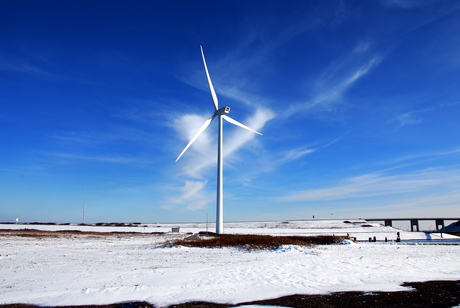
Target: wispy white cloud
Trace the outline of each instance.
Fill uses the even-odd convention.
[[[184,146],[190,141],[200,128],[203,124],[212,114],[205,115],[191,114],[185,114],[178,117],[171,123],[173,127],[179,135],[180,139],[184,142]],[[206,156],[207,159],[209,159],[209,154],[211,150],[210,146],[213,138],[211,136],[210,132],[212,129],[212,127],[208,127],[199,137],[188,150],[187,153],[189,157],[195,155],[192,153],[196,152],[202,156]],[[215,120],[210,124],[215,126]]]
[[[216,129],[210,126],[217,125],[215,119],[211,124],[199,137],[187,151],[177,164],[181,166],[182,173],[187,176],[193,178],[201,179],[209,166],[215,166],[217,159],[217,134]],[[225,131],[230,128],[230,124],[224,122],[224,157],[227,159],[238,159],[233,155],[244,146],[254,139],[257,135],[244,129],[237,127],[229,133]],[[173,122],[174,129],[178,132],[184,142],[184,146],[195,134],[207,118],[207,116],[191,115],[184,115]],[[273,113],[266,109],[259,108],[255,110],[254,114],[248,118],[242,121],[239,118],[238,121],[258,131],[263,131],[263,128],[268,121],[274,117]],[[210,135],[214,132],[215,136]]]
[[[392,209],[400,210],[405,208],[409,208],[420,211],[423,210],[424,213],[426,213],[426,208],[432,207],[433,212],[432,216],[439,215],[440,208],[451,207],[451,213],[458,209],[458,206],[460,206],[460,193],[458,190],[449,191],[449,192],[430,194],[407,199],[403,201],[398,202],[389,204],[387,208]]]
[[[316,148],[309,146],[298,146],[300,147],[290,149],[281,153],[279,153],[279,157],[274,159],[267,164],[272,169],[278,168],[279,166],[298,160],[303,158],[308,155],[309,155],[318,151],[318,148]]]
[[[61,163],[74,163],[80,161],[104,163],[122,164],[129,165],[145,165],[151,163],[149,159],[142,157],[127,156],[117,155],[88,155],[69,153],[56,153],[44,152],[41,154],[48,156],[61,159],[54,162]]]
[[[62,79],[63,77],[45,68],[47,65],[47,61],[42,57],[34,54],[24,59],[18,56],[6,56],[0,53],[0,71],[9,72],[28,74],[49,78],[56,79]]]
[[[441,103],[440,107],[454,107],[460,105],[460,101],[455,101],[457,102],[447,102]]]
[[[383,59],[381,54],[371,52],[371,43],[368,41],[362,41],[356,45],[354,49],[347,55],[343,58],[332,62],[318,77],[313,91],[315,92],[313,98],[304,102],[292,104],[285,114],[285,116],[290,116],[299,112],[303,112],[311,109],[320,107],[327,110],[331,109],[333,105],[341,101],[344,95],[352,86],[369,73],[380,64]]]
[[[409,9],[417,7],[426,5],[426,4],[431,2],[432,1],[408,0],[382,0],[383,5],[390,7],[397,7],[405,9]]]
[[[0,71],[13,71],[25,73],[41,74],[45,74],[47,75],[49,74],[39,67],[35,65],[25,62],[16,61],[16,62],[11,61],[7,61],[2,57],[0,57]]]
[[[238,84],[240,85],[248,83],[247,77],[251,70],[262,65],[266,68],[270,58],[278,51],[283,48],[290,42],[309,32],[313,32],[322,27],[336,26],[344,22],[349,16],[351,11],[343,1],[331,8],[330,6],[315,4],[313,8],[307,3],[298,7],[298,9],[285,19],[280,19],[269,24],[259,24],[252,22],[248,22],[245,26],[244,37],[240,38],[238,45],[234,46],[223,56],[212,63],[212,70],[218,75],[220,80],[225,80],[229,84]],[[233,65],[236,61],[239,65]]]
[[[218,96],[225,96],[252,106],[259,104],[266,100],[243,89],[260,87],[259,79],[249,79],[253,71],[266,72],[274,68],[279,62],[275,59],[270,61],[279,51],[291,42],[310,32],[314,32],[321,28],[336,27],[350,18],[353,10],[344,2],[340,2],[331,9],[330,5],[317,4],[311,5],[307,3],[298,6],[298,10],[291,12],[292,16],[267,24],[257,24],[257,22],[250,22],[245,25],[244,37],[241,37],[237,44],[218,57],[214,55],[206,53],[207,46],[203,46],[207,60],[208,67]],[[179,79],[198,89],[207,90],[206,85],[203,81],[202,67],[200,65],[199,70]]]
[[[116,143],[120,141],[133,141],[144,142],[148,134],[143,130],[127,126],[120,126],[116,127],[112,127],[104,131],[92,131],[88,130],[76,131],[60,132],[52,135],[51,137],[60,143],[70,144],[70,143],[82,145],[98,145],[108,143]]]
[[[210,168],[215,166],[217,161],[217,133],[216,129],[210,126],[216,126],[217,118],[198,138],[194,143],[177,163],[185,180],[185,184],[183,188],[181,196],[172,200],[176,204],[183,204],[190,210],[200,209],[213,200],[204,192],[207,181],[196,181],[211,175],[208,172]],[[259,136],[242,128],[236,127],[228,133],[226,131],[231,125],[224,122],[224,163],[227,164],[230,160],[239,160],[238,151],[251,142],[254,138],[264,136]],[[194,135],[208,117],[194,114],[186,114],[174,121],[172,125],[181,138],[184,142],[184,146]],[[263,131],[263,128],[268,121],[274,117],[273,113],[266,109],[258,108],[253,115],[244,120],[238,119],[238,121],[258,131]],[[212,176],[216,176],[213,171]]]
[[[169,200],[168,205],[164,206],[163,205],[163,209],[169,209],[176,205],[185,205],[186,209],[193,211],[202,209],[213,200],[212,196],[204,191],[207,181],[200,181],[186,180],[183,186],[179,189],[175,190],[177,196],[170,197]]]
[[[277,151],[266,157],[264,157],[263,163],[255,170],[253,172],[251,177],[253,178],[256,174],[266,173],[277,169],[286,164],[302,159],[311,154],[316,152],[319,149],[313,148],[309,146],[301,146],[297,148],[292,148],[286,151],[281,152]]]
[[[341,137],[333,140],[324,144],[316,144],[315,146],[309,145],[301,145],[297,147],[293,147],[287,150],[276,150],[272,149],[270,150],[271,154],[269,155],[265,155],[258,160],[258,167],[255,169],[244,173],[245,178],[250,179],[254,179],[257,175],[267,173],[276,170],[285,165],[293,162],[297,162],[302,160],[307,159],[306,157],[324,149],[332,145],[341,140]],[[246,181],[246,185],[250,185],[249,181]]]
[[[422,123],[424,120],[424,114],[430,115],[434,111],[439,109],[450,108],[458,106],[460,103],[456,102],[452,103],[441,103],[430,107],[417,110],[413,110],[409,111],[397,116],[393,120],[399,123],[399,127],[403,127],[408,125],[412,125]]]
[[[437,192],[406,195],[402,196],[400,195],[396,198],[387,198],[375,199],[370,202],[362,202],[360,203],[355,200],[348,202],[353,204],[351,211],[358,217],[362,217],[363,213],[372,213],[370,214],[364,214],[368,217],[412,217],[416,216],[433,217],[450,217],[455,216],[460,205],[460,194],[457,188],[441,192]],[[342,212],[350,213],[350,206],[341,209]]]
[[[404,126],[417,124],[423,122],[423,119],[420,114],[426,111],[426,108],[425,110],[415,111],[410,111],[403,114],[397,117],[396,119],[399,123],[399,127],[403,127]]]
[[[319,189],[311,189],[290,194],[279,198],[279,201],[287,202],[308,201],[319,201],[340,200],[372,197],[386,195],[417,192],[435,188],[441,188],[445,189],[448,185],[456,188],[457,190],[460,186],[460,170],[456,169],[445,170],[441,169],[427,169],[411,173],[392,175],[387,175],[380,173],[372,173],[346,179],[331,187]]]
[[[388,171],[402,168],[419,164],[438,159],[443,159],[449,156],[456,155],[460,154],[460,146],[451,150],[445,151],[441,151],[423,152],[415,154],[407,155],[400,157],[395,158],[391,160],[385,161],[380,162],[379,165],[397,165],[384,170]]]
[[[217,140],[216,136],[212,136],[212,133],[215,129],[216,121],[213,121],[207,129],[199,136],[188,150],[176,164],[180,170],[180,172],[183,176],[195,179],[202,179],[207,168],[215,164],[217,160],[216,155],[217,146],[213,146],[216,144]],[[207,118],[207,116],[201,116],[194,114],[192,115],[184,115],[178,118],[173,124],[173,126],[176,131],[180,135],[183,142],[182,147],[177,152],[177,156],[196,133]]]
[[[228,140],[225,145],[224,151],[224,155],[230,156],[241,148],[246,144],[255,138],[263,138],[263,136],[259,137],[255,134],[247,130],[237,128],[239,129],[234,129],[232,133],[228,135]],[[263,133],[263,129],[267,122],[274,118],[274,113],[268,109],[262,108],[257,108],[253,114],[244,121],[245,125],[259,132]]]
[[[296,160],[302,158],[307,155],[314,153],[332,145],[338,142],[343,138],[339,137],[325,144],[314,147],[308,146],[303,146],[298,148],[294,148],[284,153],[281,159],[278,159],[276,164],[275,165],[279,164],[279,165]]]
[[[315,149],[309,149],[311,148],[304,149],[306,148],[300,148],[298,149],[293,149],[289,151],[288,152],[285,156],[283,160],[284,161],[291,161],[296,160],[307,155],[312,153],[316,151]]]

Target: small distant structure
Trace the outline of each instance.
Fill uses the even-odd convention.
[[[180,231],[180,227],[173,227],[171,231],[173,233],[179,233]]]
[[[86,208],[86,190],[85,188],[84,202],[83,207],[83,211],[82,224],[85,224]]]
[[[19,218],[16,218],[16,224],[18,224],[19,220]]]

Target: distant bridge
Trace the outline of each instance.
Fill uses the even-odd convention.
[[[370,219],[364,219],[367,221],[383,221],[385,225],[385,226],[389,226],[391,227],[393,223],[393,221],[409,221],[410,223],[412,233],[413,232],[419,232],[419,221],[434,221],[436,230],[438,232],[445,227],[445,222],[446,220],[453,221],[459,221],[460,219],[458,218],[374,218]]]

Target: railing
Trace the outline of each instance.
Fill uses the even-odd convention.
[[[450,221],[460,221],[460,219],[458,218],[373,218],[369,219],[364,219],[367,221],[383,221],[386,227],[387,226],[393,226],[393,221],[409,221],[410,223],[410,227],[412,232],[420,232],[419,221],[434,221],[436,231],[439,232],[445,227],[445,221],[449,220]]]

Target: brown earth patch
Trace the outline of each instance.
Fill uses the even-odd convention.
[[[276,249],[283,245],[290,245],[309,246],[318,245],[339,244],[345,238],[336,236],[279,236],[261,235],[239,234],[223,234],[219,235],[215,234],[210,236],[193,236],[183,239],[174,240],[166,243],[166,246],[182,246],[191,247],[212,248],[233,247],[237,247],[249,250],[272,249]]]
[[[91,231],[71,230],[65,230],[49,231],[33,229],[0,229],[0,236],[7,236],[28,237],[40,239],[47,238],[65,238],[83,236],[88,236],[96,238],[109,237],[107,236],[122,237],[128,236],[130,237],[150,235],[161,235],[166,233],[158,232],[147,233],[137,232],[95,232]]]

